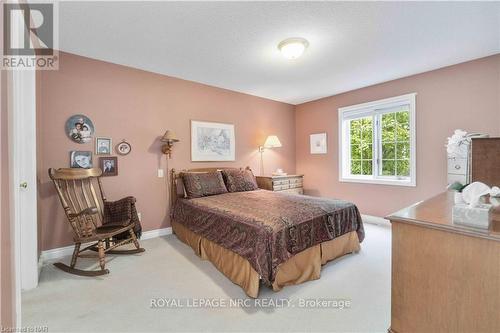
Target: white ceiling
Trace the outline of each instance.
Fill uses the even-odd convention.
[[[60,49],[72,53],[154,72],[294,104],[300,103],[386,81],[486,56],[500,52],[500,2],[481,3],[461,2],[448,3],[414,2],[163,2],[61,2],[59,7],[60,27]],[[293,61],[284,59],[275,47],[283,39],[296,36],[307,38],[311,44],[301,59]]]

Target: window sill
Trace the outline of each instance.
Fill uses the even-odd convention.
[[[395,186],[416,187],[416,183],[415,180],[392,180],[384,179],[364,178],[360,178],[354,177],[348,178],[342,177],[338,180],[341,182],[360,183],[369,184],[386,185]]]

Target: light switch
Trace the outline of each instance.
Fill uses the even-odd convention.
[[[159,169],[158,168],[157,173],[158,178],[164,178],[164,171],[163,169]]]

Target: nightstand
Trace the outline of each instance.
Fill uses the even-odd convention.
[[[257,183],[259,188],[268,190],[273,191],[290,193],[299,194],[303,194],[303,175],[286,175],[282,176],[256,176]]]

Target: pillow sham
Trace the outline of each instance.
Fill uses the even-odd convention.
[[[226,193],[228,192],[221,173],[219,170],[214,172],[186,172],[181,174],[187,198],[196,198]]]
[[[237,192],[250,191],[258,189],[258,186],[254,175],[251,170],[245,169],[247,170],[235,169],[227,169],[222,171],[228,192]]]

